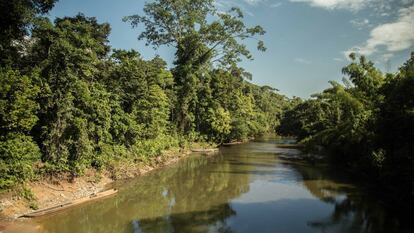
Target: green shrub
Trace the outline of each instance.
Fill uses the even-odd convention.
[[[10,188],[14,186],[19,183],[23,182],[29,179],[34,177],[35,173],[35,163],[39,161],[41,156],[40,150],[36,144],[35,144],[30,136],[21,135],[20,133],[15,135],[10,135],[6,138],[2,138],[0,141],[0,189],[5,189]]]
[[[135,160],[137,161],[141,160],[142,161],[147,161],[147,159],[157,156],[161,155],[164,150],[167,150],[173,147],[178,147],[179,145],[179,140],[176,138],[172,136],[168,135],[160,135],[156,137],[157,138],[146,140],[142,140],[137,142],[131,149],[132,155],[135,156]]]

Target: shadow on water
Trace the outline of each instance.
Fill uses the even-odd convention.
[[[151,173],[138,179],[117,185],[120,191],[118,196],[38,220],[44,233],[59,232],[63,233],[70,232],[124,232],[145,233],[154,232],[158,233],[169,232],[266,232],[305,233],[310,232],[359,233],[385,233],[412,232],[413,226],[410,221],[406,221],[393,211],[386,210],[378,201],[367,195],[343,176],[325,166],[315,166],[296,160],[289,160],[289,156],[278,157],[282,148],[277,148],[277,144],[295,142],[290,139],[279,140],[269,138],[222,149],[219,155],[214,157],[192,156],[171,167]],[[299,151],[287,147],[288,154],[298,155]]]
[[[133,229],[133,233],[155,232],[159,233],[164,232],[212,232],[210,231],[219,232],[233,232],[230,227],[226,224],[226,220],[232,216],[236,215],[236,213],[229,204],[223,204],[221,205],[212,207],[208,210],[204,211],[197,211],[185,213],[175,214],[167,216],[149,219],[137,220],[132,222]]]
[[[410,218],[410,214],[403,212],[396,212],[396,210],[391,210],[382,205],[381,201],[372,197],[360,187],[353,184],[346,176],[339,171],[330,169],[332,168],[325,166],[315,167],[307,163],[285,161],[285,164],[291,164],[292,168],[298,171],[301,175],[303,184],[312,195],[320,200],[333,206],[332,211],[324,217],[306,222],[310,227],[320,230],[317,232],[358,233],[405,233],[414,232],[414,226]]]

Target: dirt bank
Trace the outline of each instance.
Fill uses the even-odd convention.
[[[44,177],[40,180],[27,184],[27,186],[33,194],[34,198],[30,201],[24,198],[16,192],[9,192],[0,196],[0,233],[5,232],[23,232],[21,231],[12,231],[11,228],[16,228],[27,227],[15,221],[20,215],[33,211],[33,209],[42,209],[66,203],[101,191],[110,188],[112,182],[116,180],[131,178],[139,176],[157,168],[166,166],[175,162],[189,154],[189,151],[171,150],[158,157],[144,163],[135,164],[125,163],[116,164],[105,171],[99,172],[95,170],[88,170],[83,176],[73,179],[69,179],[68,176],[62,176],[58,178],[54,177]]]

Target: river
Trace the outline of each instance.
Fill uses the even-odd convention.
[[[295,149],[278,147],[279,144],[293,143],[291,140],[268,137],[249,143],[221,148],[219,154],[212,156],[198,155],[194,154],[169,167],[156,170],[144,176],[125,182],[115,183],[120,192],[114,197],[83,205],[54,215],[34,220],[42,233],[98,233],[114,232],[118,233],[165,232],[254,232],[308,233],[319,232],[350,233],[358,232],[373,233],[414,232],[411,223],[402,219],[393,211],[386,210],[380,202],[370,196],[343,176],[325,166],[314,165],[294,159],[301,152]]]

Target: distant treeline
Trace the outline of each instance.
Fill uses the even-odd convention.
[[[124,18],[135,26],[142,23],[145,27],[140,37],[155,47],[163,45],[173,46],[177,49],[172,69],[166,69],[166,62],[159,57],[145,61],[136,50],[112,50],[108,43],[110,25],[80,14],[73,17],[57,18],[53,23],[43,15],[53,8],[55,0],[26,0],[6,1],[0,0],[0,190],[8,189],[43,174],[68,173],[78,177],[87,168],[104,169],[114,161],[125,161],[140,162],[161,154],[166,149],[183,146],[189,142],[212,142],[219,143],[244,139],[268,132],[274,132],[278,126],[284,110],[289,107],[289,100],[268,86],[261,87],[248,82],[250,75],[236,64],[244,57],[251,60],[251,54],[241,42],[265,33],[259,25],[248,29],[242,22],[243,15],[239,9],[232,9],[227,13],[218,13],[211,0],[159,0],[145,6],[145,16],[132,16]],[[257,49],[264,50],[263,42],[259,41]],[[213,16],[213,21],[206,19]]]
[[[414,52],[410,59],[394,74],[383,74],[374,65],[363,56],[357,58],[355,54],[350,55],[351,63],[341,71],[349,78],[344,78],[343,83],[331,82],[331,87],[305,101],[297,100],[295,107],[285,113],[278,130],[281,134],[294,135],[312,151],[324,152],[334,163],[345,166],[360,177],[364,177],[373,183],[382,187],[381,194],[391,196],[398,199],[412,202],[414,194]]]

